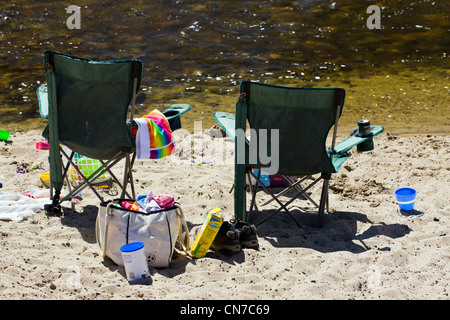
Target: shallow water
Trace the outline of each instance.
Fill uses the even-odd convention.
[[[381,29],[369,29],[366,23],[371,14],[365,11],[372,1],[345,0],[341,1],[225,1],[188,1],[178,0],[101,2],[97,1],[81,1],[81,29],[67,29],[66,21],[70,15],[65,8],[78,2],[34,1],[18,0],[13,3],[0,3],[0,129],[12,131],[43,128],[46,121],[40,118],[36,96],[36,88],[45,82],[42,52],[50,49],[88,58],[101,59],[137,58],[143,60],[145,69],[137,107],[138,115],[143,115],[155,108],[161,109],[174,103],[190,103],[194,108],[183,117],[183,126],[192,130],[194,121],[201,120],[203,128],[215,125],[212,115],[216,110],[233,112],[241,81],[245,79],[283,85],[345,88],[347,92],[345,107],[340,123],[341,131],[347,131],[354,127],[360,118],[369,118],[372,124],[384,125],[387,132],[398,134],[421,133],[449,133],[448,101],[449,87],[449,4],[444,1],[390,1],[381,8]]]

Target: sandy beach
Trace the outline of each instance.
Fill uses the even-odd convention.
[[[384,299],[431,299],[448,300],[450,288],[450,209],[449,136],[422,135],[418,136],[395,136],[385,132],[376,138],[374,151],[358,153],[352,148],[352,156],[332,179],[330,187],[330,213],[326,215],[321,229],[315,227],[316,213],[310,203],[301,200],[294,202],[293,214],[303,227],[298,229],[289,216],[279,214],[257,228],[259,249],[244,249],[235,255],[224,255],[211,250],[205,258],[194,259],[178,253],[168,268],[151,270],[152,284],[129,285],[123,268],[102,257],[95,238],[95,223],[99,202],[92,192],[83,191],[83,201],[72,210],[69,202],[61,217],[48,217],[42,209],[20,221],[0,220],[0,299],[90,299],[149,299],[208,299],[228,300],[235,299],[268,300],[317,299],[347,300]],[[233,184],[233,142],[228,138],[217,137],[219,130],[211,128],[195,135],[181,129],[175,132],[177,152],[169,158],[154,160],[137,160],[134,169],[137,194],[170,193],[180,204],[190,227],[201,225],[210,209],[221,207],[225,220],[233,218],[233,194],[230,190]],[[3,185],[0,193],[13,194],[35,189],[44,190],[38,175],[49,170],[47,150],[37,150],[35,144],[42,139],[39,131],[11,134],[10,143],[0,142],[0,181]],[[401,214],[392,192],[401,187],[414,187],[418,193],[413,214]],[[271,204],[254,214],[254,223],[267,215]],[[117,198],[116,189],[100,189],[107,199]],[[261,191],[258,203],[270,197]],[[316,189],[312,195],[317,200],[320,196]]]

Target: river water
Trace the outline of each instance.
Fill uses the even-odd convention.
[[[201,120],[203,128],[215,125],[212,115],[215,111],[234,112],[240,82],[244,79],[288,86],[343,87],[347,92],[344,110],[340,123],[340,131],[351,130],[360,118],[368,118],[372,124],[383,125],[390,134],[413,134],[418,133],[449,134],[449,33],[450,25],[448,1],[389,1],[385,3],[359,0],[327,1],[285,1],[281,0],[251,1],[224,0],[218,1],[182,0],[114,1],[73,0],[65,2],[18,0],[0,3],[0,129],[14,131],[44,128],[46,121],[40,118],[36,93],[37,87],[45,83],[42,53],[48,49],[92,59],[141,59],[144,64],[143,80],[138,99],[137,114],[144,115],[155,108],[161,110],[173,103],[190,103],[194,108],[183,117],[183,126],[192,130],[194,121]],[[80,29],[68,29],[67,20],[74,13],[65,11],[70,4],[80,6]],[[380,16],[374,11],[366,12],[370,5],[378,5]],[[375,22],[380,22],[380,28],[371,28]]]

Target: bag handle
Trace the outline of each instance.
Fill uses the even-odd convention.
[[[113,216],[113,212],[110,208],[113,204],[111,201],[109,204],[108,202],[106,209],[105,222],[105,226],[103,236],[103,241],[99,241],[99,227],[100,229],[99,223],[99,219],[97,219],[96,224],[96,240],[102,250],[102,255],[103,259],[106,255],[107,247],[107,238],[110,221],[111,217]],[[103,244],[103,249],[102,247]]]
[[[176,203],[173,205],[176,207],[176,211],[177,215],[180,220],[179,236],[180,242],[185,253],[189,255],[190,253],[189,248],[190,250],[190,238],[189,231],[181,206]],[[183,227],[186,233],[185,237],[183,237]]]

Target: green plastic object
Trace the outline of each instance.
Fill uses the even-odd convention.
[[[0,141],[6,141],[9,137],[11,133],[7,131],[1,130],[0,131]]]

